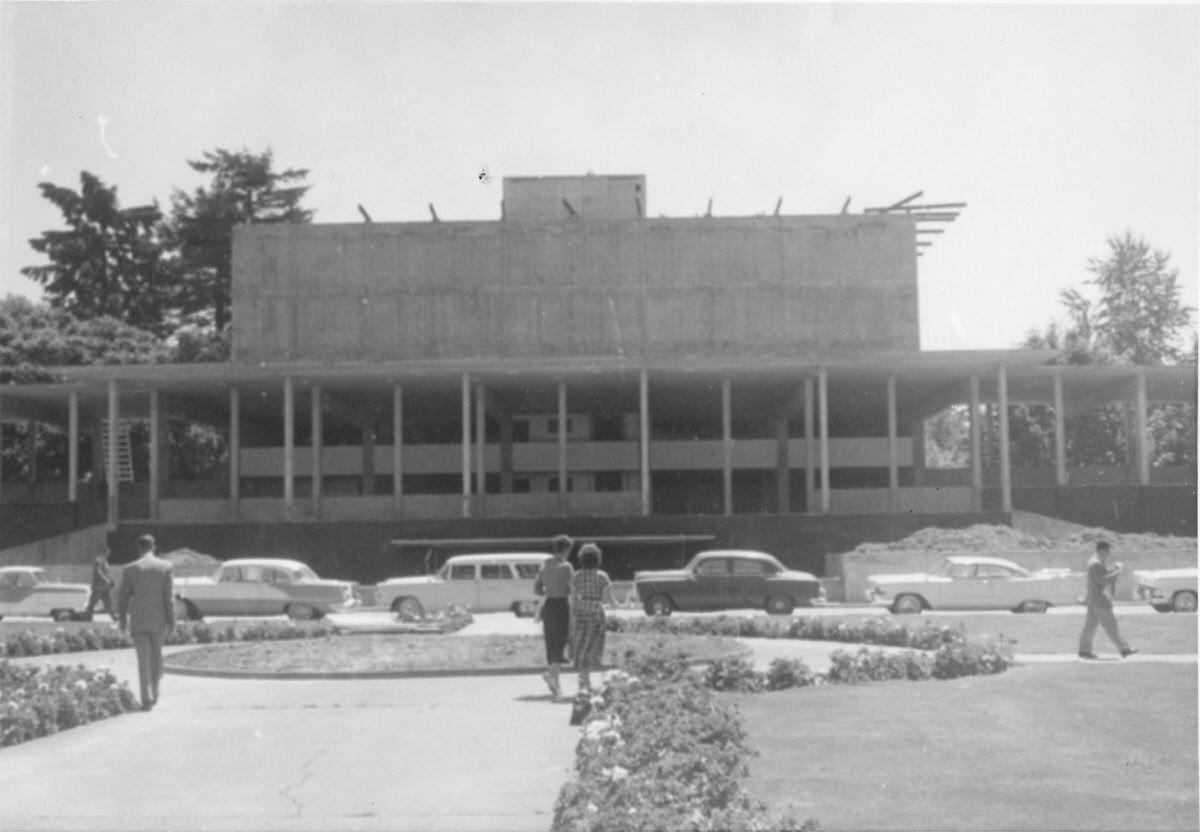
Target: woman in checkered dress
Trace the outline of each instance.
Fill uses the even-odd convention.
[[[600,548],[595,543],[586,543],[579,550],[580,569],[572,576],[571,631],[572,654],[578,670],[580,691],[590,691],[590,670],[601,668],[605,639],[605,621],[604,604],[615,604],[609,576],[599,568],[602,557]]]

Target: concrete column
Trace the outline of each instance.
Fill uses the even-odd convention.
[[[229,393],[229,497],[232,514],[236,519],[240,512],[240,460],[241,442],[240,419],[240,390],[236,387],[231,387]]]
[[[506,410],[498,413],[499,427],[499,435],[500,489],[501,493],[511,494],[513,489],[513,423],[512,414]]]
[[[115,378],[108,381],[107,399],[108,421],[107,427],[108,439],[108,451],[106,463],[107,479],[107,522],[110,530],[116,530],[119,520],[118,449],[118,433],[119,405],[117,384]]]
[[[733,512],[733,489],[732,476],[733,448],[731,408],[731,380],[727,378],[722,380],[723,463],[723,498],[724,514],[729,517]]]
[[[1001,510],[1006,513],[1012,511],[1010,454],[1007,380],[1006,368],[1001,366],[998,372],[998,402],[1000,458]]]
[[[814,440],[814,387],[812,377],[806,377],[804,387],[805,460],[806,510],[810,513],[814,513],[816,504],[816,483],[815,470],[816,450]]]
[[[643,369],[640,374],[639,383],[640,456],[640,461],[642,512],[644,516],[650,515],[652,506],[650,466],[650,425],[648,379],[648,372]]]
[[[38,452],[37,441],[39,433],[39,423],[35,420],[26,420],[26,452],[28,463],[28,482],[30,486],[31,495],[36,494],[39,477],[38,464]]]
[[[1055,454],[1056,482],[1059,487],[1066,487],[1068,483],[1066,463],[1065,412],[1063,381],[1062,372],[1056,372],[1054,376],[1055,442]]]
[[[791,502],[790,497],[790,466],[788,442],[788,428],[786,416],[780,415],[776,421],[776,511],[781,514],[790,513]]]
[[[982,511],[982,493],[983,485],[981,421],[980,412],[980,378],[976,373],[970,376],[970,412],[969,417],[972,495],[972,508],[976,511]]]
[[[376,434],[373,418],[365,417],[361,428],[361,491],[366,496],[373,496],[376,492],[375,483],[376,477],[375,456]]]
[[[322,393],[319,385],[315,384],[311,387],[310,395],[311,453],[312,460],[310,470],[310,497],[313,516],[318,519],[321,517],[321,508],[323,492],[322,478],[323,474],[322,460],[323,438],[323,418]],[[370,455],[373,464],[373,447]],[[368,478],[373,484],[373,475]]]
[[[468,519],[471,515],[470,503],[471,499],[471,430],[470,407],[471,389],[469,373],[463,372],[461,380],[461,430],[462,434],[461,443],[462,467],[462,516]]]
[[[565,380],[559,380],[557,387],[558,454],[559,509],[562,516],[567,516],[569,502],[567,476],[567,388]]]
[[[821,484],[821,513],[825,514],[829,513],[831,504],[830,487],[830,454],[828,430],[828,373],[826,367],[821,367],[818,378],[819,396],[820,448]]]
[[[1138,474],[1138,483],[1141,487],[1150,485],[1150,467],[1152,453],[1150,433],[1148,427],[1147,409],[1148,405],[1145,372],[1144,368],[1139,367],[1136,372],[1136,386],[1134,426],[1137,434],[1136,439]]]
[[[162,450],[162,423],[159,391],[155,389],[150,391],[149,406],[150,433],[149,438],[149,503],[150,519],[157,521],[159,517],[161,490],[161,466],[163,457]]]
[[[75,504],[78,500],[79,456],[79,399],[77,391],[71,391],[68,398],[68,501]]]
[[[289,520],[293,519],[294,511],[295,439],[295,400],[294,379],[290,375],[284,377],[284,456],[283,460],[284,490],[284,500],[285,518]]]
[[[475,494],[485,495],[487,491],[486,484],[486,469],[485,460],[486,438],[486,420],[484,390],[483,383],[476,383],[475,391]]]
[[[898,508],[899,500],[897,408],[897,381],[895,375],[890,375],[887,380],[888,437],[889,447],[889,488],[890,494],[889,501],[893,511]]]
[[[393,502],[394,514],[398,517],[403,516],[404,491],[403,486],[403,387],[399,384],[393,384],[393,405],[392,410],[393,432],[392,461],[393,477]]]

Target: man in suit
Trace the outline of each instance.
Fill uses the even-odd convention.
[[[1117,579],[1122,570],[1121,564],[1110,564],[1108,560],[1111,553],[1111,545],[1106,541],[1099,541],[1096,545],[1094,555],[1089,559],[1087,567],[1087,591],[1085,599],[1087,610],[1085,621],[1079,640],[1078,654],[1080,658],[1089,659],[1098,658],[1091,650],[1097,626],[1101,627],[1119,650],[1122,658],[1137,652],[1121,637],[1113,610],[1113,598]]]
[[[143,710],[150,710],[157,703],[162,672],[162,648],[166,635],[175,627],[175,613],[172,568],[169,562],[155,556],[155,541],[152,535],[142,535],[136,542],[139,559],[125,567],[118,595],[118,609],[119,625],[122,632],[131,632],[137,656],[141,699]]]

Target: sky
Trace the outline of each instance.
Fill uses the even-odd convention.
[[[891,204],[921,190],[923,202],[966,202],[967,206],[918,262],[922,350],[1010,348],[1063,314],[1059,292],[1085,286],[1089,258],[1104,258],[1109,236],[1130,231],[1172,255],[1188,305],[1197,306],[1200,172],[1200,5],[1088,4],[613,3],[32,3],[0,0],[0,294],[41,295],[19,269],[44,262],[27,241],[65,223],[36,187],[45,181],[77,190],[83,169],[116,186],[122,207],[157,202],[168,211],[173,190],[191,191],[206,181],[186,164],[213,149],[273,150],[276,169],[306,168],[315,222],[361,222],[360,203],[377,222],[427,220],[430,202],[443,220],[498,220],[503,176],[645,173],[648,216],[702,216],[711,198],[714,216],[770,214],[780,198],[784,214],[829,214]]]

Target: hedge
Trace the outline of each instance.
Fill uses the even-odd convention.
[[[8,746],[137,709],[136,699],[128,687],[107,670],[90,670],[83,667],[18,665],[0,660],[0,747]]]

